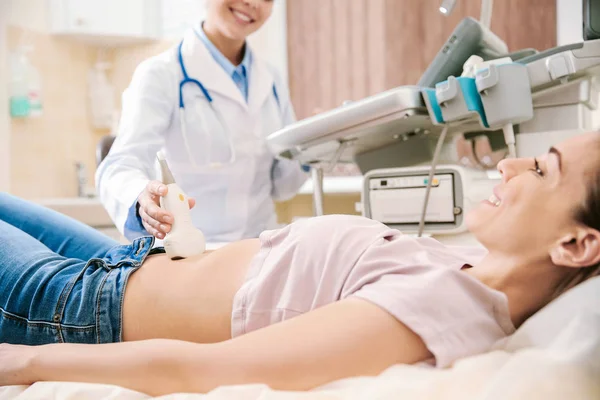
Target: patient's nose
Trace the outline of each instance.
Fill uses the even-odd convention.
[[[502,182],[505,183],[509,181],[517,175],[527,170],[528,168],[528,163],[532,163],[528,159],[513,158],[504,159],[499,162],[497,166],[498,171],[501,173],[502,178]]]

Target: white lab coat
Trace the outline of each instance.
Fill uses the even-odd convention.
[[[232,80],[213,57],[192,30],[184,37],[182,49],[183,60],[190,78],[199,80],[209,92],[227,127],[236,151],[236,162],[214,169],[204,166],[209,161],[228,161],[230,156],[229,145],[221,125],[199,88],[192,84],[185,84],[183,91],[189,145],[199,167],[194,167],[185,148],[179,117],[179,85],[183,77],[175,48],[141,63],[135,71],[130,85],[123,95],[123,108],[118,134],[110,152],[96,172],[96,186],[100,199],[119,230],[129,239],[142,235],[143,231],[130,228],[135,217],[132,207],[150,179],[157,179],[156,153],[162,149],[179,187],[197,202],[191,213],[194,225],[201,229],[209,242],[228,242],[258,235],[262,230],[274,228],[276,221],[273,200],[285,200],[293,197],[307,178],[299,163],[283,159],[277,161],[267,147],[266,137],[271,133],[296,120],[287,88],[275,71],[254,53],[248,84],[248,103]],[[277,92],[279,102],[273,92],[273,83]]]

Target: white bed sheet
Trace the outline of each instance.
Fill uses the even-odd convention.
[[[559,400],[568,399],[595,400],[600,399],[600,379],[585,365],[574,363],[547,349],[525,349],[512,354],[505,351],[498,351],[462,360],[451,369],[441,370],[412,366],[393,366],[377,377],[345,379],[308,392],[284,392],[271,390],[263,385],[232,386],[219,388],[205,395],[178,394],[160,397],[168,400],[191,399],[213,400],[234,399],[270,400],[373,399],[434,400],[457,399],[514,400],[527,399]],[[0,400],[15,399],[19,400],[42,399],[78,400],[83,399],[112,399],[139,400],[152,398],[143,394],[108,385],[45,382],[28,386],[0,388]]]

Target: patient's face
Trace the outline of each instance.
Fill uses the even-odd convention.
[[[549,248],[563,237],[569,228],[577,224],[574,218],[574,212],[583,205],[586,195],[586,190],[598,167],[598,149],[600,149],[600,134],[590,133],[569,139],[554,147],[551,151],[536,158],[502,160],[498,167],[503,176],[502,183],[495,188],[495,195],[481,204],[467,216],[467,225],[479,241],[491,251],[497,251],[540,259],[548,257]]]

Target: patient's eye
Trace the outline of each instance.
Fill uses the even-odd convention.
[[[540,167],[538,160],[535,158],[533,159],[534,163],[534,168],[531,170],[541,177],[545,176],[544,175],[544,173]]]

